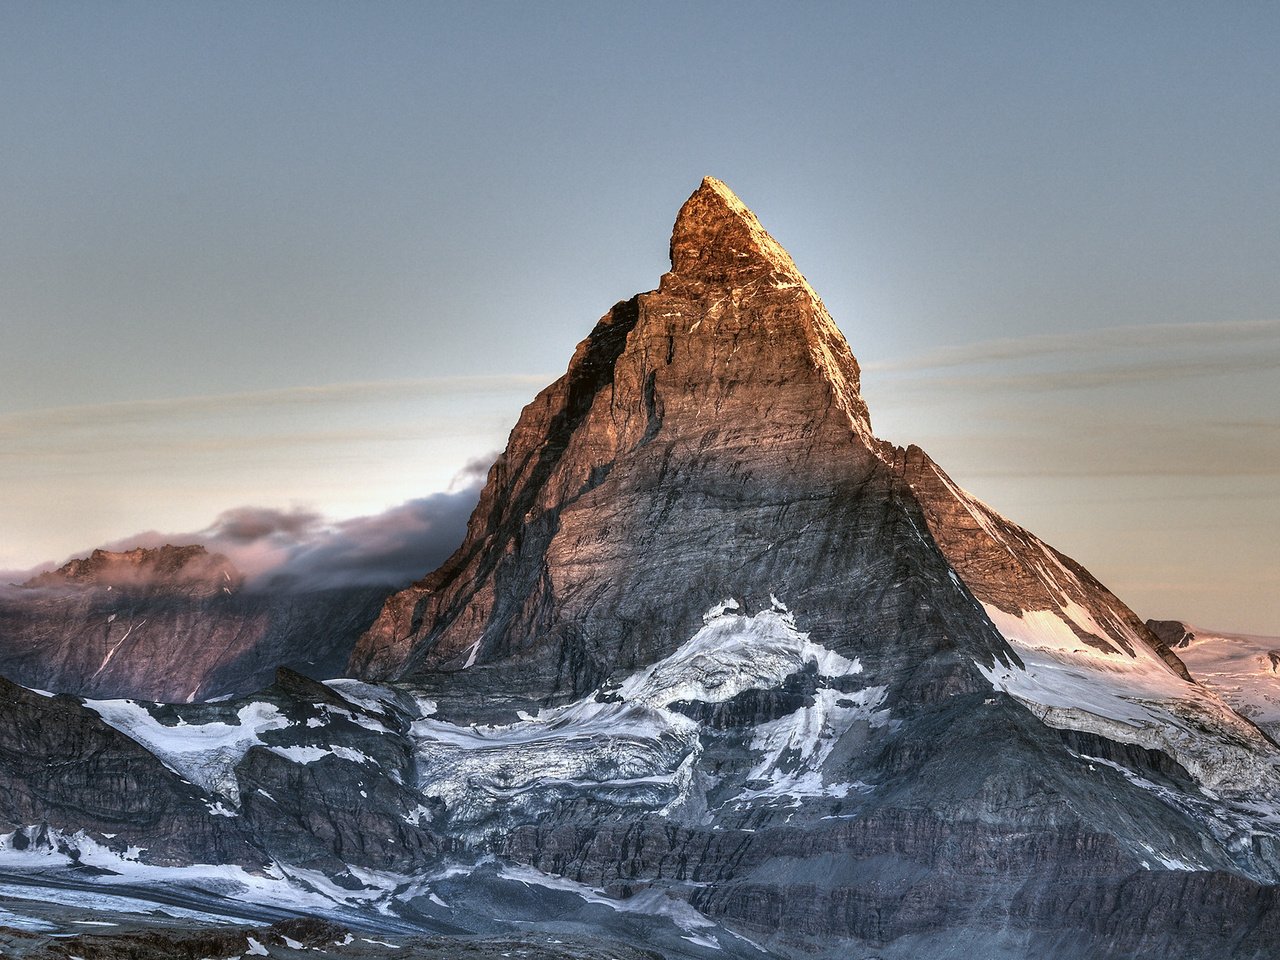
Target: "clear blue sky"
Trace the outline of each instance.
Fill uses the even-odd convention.
[[[302,503],[340,517],[374,511],[442,487],[468,457],[500,445],[522,402],[564,366],[573,346],[612,302],[657,283],[675,210],[705,173],[726,179],[790,251],[829,306],[863,363],[874,422],[891,440],[921,442],[972,491],[1084,562],[1145,615],[1184,616],[1216,627],[1279,633],[1280,460],[1280,7],[1272,3],[513,3],[0,3],[0,7],[0,492],[0,567],[30,566],[144,528],[196,530],[227,506]]]

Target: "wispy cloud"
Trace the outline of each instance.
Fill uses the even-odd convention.
[[[229,558],[249,579],[249,589],[303,590],[362,585],[401,587],[435,569],[461,542],[492,456],[472,461],[459,472],[449,490],[410,500],[377,514],[333,522],[314,510],[243,506],[224,511],[205,529],[178,533],[144,532],[104,545],[113,550],[198,543]]]
[[[889,372],[922,372],[961,366],[1007,362],[1057,356],[1085,356],[1125,349],[1164,350],[1191,347],[1223,348],[1258,344],[1280,346],[1280,319],[1246,321],[1220,321],[1174,324],[1127,325],[1059,334],[995,339],[939,348],[910,358],[870,362],[864,365],[865,370]]]
[[[1024,408],[956,431],[919,431],[910,438],[956,472],[971,477],[1055,477],[1273,478],[1280,475],[1280,428],[1270,424],[1173,419],[1166,423],[1124,413],[1053,409]],[[1268,487],[1267,499],[1280,498],[1280,488]]]
[[[349,407],[353,404],[512,391],[535,391],[554,379],[541,375],[509,375],[435,378],[408,380],[353,382],[236,393],[44,408],[0,413],[0,436],[27,432],[34,429],[83,428],[104,422],[119,425],[187,420],[204,415],[223,416],[268,408],[311,407],[328,404]]]
[[[1013,392],[1089,390],[1135,385],[1149,382],[1194,379],[1280,370],[1280,349],[1225,356],[1152,358],[1131,363],[1067,370],[1045,370],[1016,374],[973,374],[936,376],[912,380],[906,387],[910,389],[986,392],[1005,390]]]
[[[352,383],[224,395],[22,411],[0,415],[0,505],[0,564],[15,568],[121,538],[121,534],[150,527],[201,535],[200,522],[239,502],[284,509],[297,503],[331,518],[373,515],[390,504],[408,504],[423,491],[446,490],[459,463],[501,444],[523,406],[549,378],[523,375]],[[424,523],[422,514],[407,510],[405,523]],[[322,524],[331,543],[338,527]]]

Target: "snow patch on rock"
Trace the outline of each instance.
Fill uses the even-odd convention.
[[[764,755],[748,776],[748,787],[739,794],[738,801],[790,798],[798,806],[805,797],[829,796],[840,798],[868,788],[862,783],[828,783],[822,770],[840,738],[861,720],[871,727],[885,726],[890,711],[876,708],[885,700],[887,687],[876,685],[849,695],[830,688],[816,691],[813,704],[804,706],[787,716],[757,726],[750,748]]]
[[[1280,796],[1280,752],[1253,725],[1235,713],[1210,690],[1182,679],[1144,644],[1134,643],[1135,655],[1104,650],[1082,643],[1065,618],[1076,612],[1035,611],[1016,616],[984,604],[992,620],[1021,658],[1023,667],[977,665],[994,687],[1015,697],[1049,726],[1086,732],[1164,752],[1174,758],[1206,788]],[[1091,629],[1103,629],[1089,618]]]
[[[631,677],[619,688],[619,695],[630,702],[656,707],[665,707],[676,701],[725,702],[750,689],[773,689],[793,674],[811,665],[824,677],[854,676],[863,670],[858,659],[851,660],[810,641],[809,636],[796,628],[794,617],[771,595],[775,608],[750,616],[728,614],[727,602],[737,609],[736,601],[727,601],[710,611],[698,633],[669,656]]]
[[[251,702],[238,710],[236,724],[217,721],[200,724],[181,723],[170,726],[158,720],[143,703],[131,700],[84,700],[85,706],[94,711],[108,724],[147,749],[177,774],[210,793],[220,794],[238,803],[240,790],[233,770],[252,746],[263,745],[262,732],[290,727],[290,722],[273,703]]]
[[[649,808],[667,816],[700,816],[706,808],[696,764],[702,749],[700,724],[672,708],[676,703],[723,703],[750,689],[773,690],[801,670],[831,679],[860,674],[863,665],[812,642],[778,598],[771,596],[772,608],[750,616],[740,613],[740,604],[730,597],[706,611],[703,627],[670,655],[592,697],[559,707],[521,714],[517,723],[464,727],[424,715],[412,724],[420,792],[443,802],[456,823],[477,823],[493,815],[495,807],[520,808],[527,814],[565,794],[589,792],[614,804]],[[774,775],[786,751],[805,755],[803,764],[791,764],[770,796],[796,796],[848,788],[825,784],[820,770],[836,741],[857,719],[869,719],[885,692],[878,688],[850,695],[823,688],[813,704],[760,730],[761,777]]]

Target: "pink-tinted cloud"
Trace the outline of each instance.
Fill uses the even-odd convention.
[[[281,510],[267,507],[239,506],[225,511],[203,530],[174,533],[147,531],[104,545],[104,549],[116,551],[166,545],[202,544],[212,553],[224,554],[245,577],[247,589],[305,591],[335,587],[379,585],[391,588],[405,585],[433,570],[461,543],[492,457],[471,461],[459,472],[447,491],[413,499],[378,514],[331,522],[319,513],[303,509]],[[24,582],[51,565],[0,574],[0,583]]]

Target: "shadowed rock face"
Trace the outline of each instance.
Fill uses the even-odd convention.
[[[383,728],[378,717],[309,678],[281,668],[274,683],[247,700],[176,706],[43,695],[0,679],[0,849],[58,851],[88,865],[102,863],[118,871],[139,860],[151,865],[230,864],[260,872],[275,860],[341,877],[349,867],[416,869],[439,857],[443,843],[429,828],[430,810],[413,817],[423,800],[404,786],[412,760],[401,727]],[[200,738],[183,740],[191,729],[222,740],[202,755]]]
[[[50,829],[71,834],[82,830],[98,838],[99,843],[121,851],[140,840],[155,862],[180,864],[218,858],[216,862],[257,864],[263,861],[251,847],[239,821],[211,816],[202,792],[165,767],[157,757],[69,697],[45,697],[0,678],[0,833],[23,830],[8,841],[20,849],[47,843],[44,833]]]
[[[1196,638],[1195,631],[1188,625],[1178,620],[1148,620],[1147,625],[1169,648],[1176,649],[1189,646]]]
[[[320,678],[340,674],[358,635],[373,621],[388,590],[381,587],[356,587],[309,591],[268,592],[245,590],[241,574],[226,558],[199,545],[170,546],[117,552],[98,550],[16,587],[0,588],[0,661],[7,678],[37,689],[95,697],[136,697],[150,700],[182,702],[250,692],[269,684],[278,666],[285,665]]]

